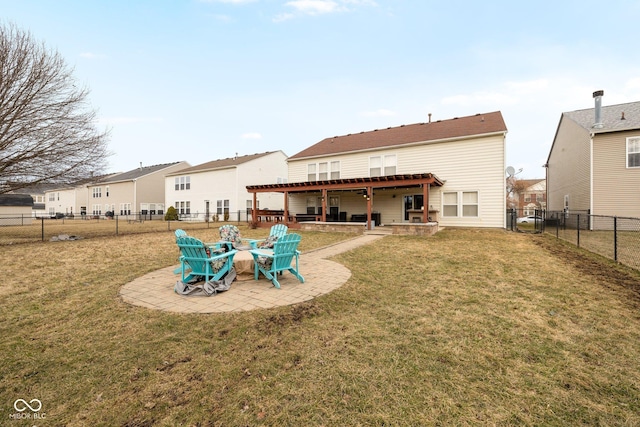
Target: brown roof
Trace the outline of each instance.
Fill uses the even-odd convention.
[[[320,156],[403,145],[424,142],[432,142],[449,139],[505,132],[508,131],[500,111],[425,123],[420,123],[370,131],[327,138],[290,157],[290,159],[295,159]]]
[[[215,160],[205,163],[177,171],[166,176],[179,175],[186,173],[209,171],[209,170],[229,168],[251,161],[270,154],[274,153],[275,151],[259,153],[248,155],[238,156],[230,158],[221,159]]]

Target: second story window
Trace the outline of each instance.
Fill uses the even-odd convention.
[[[109,186],[106,186],[105,189],[105,196],[108,197],[109,197]]]
[[[340,179],[340,161],[332,161],[330,162],[326,162],[312,163],[308,164],[308,181],[326,180],[333,179]]]
[[[176,177],[174,181],[174,187],[175,191],[179,191],[188,190],[190,189],[190,176],[184,176],[182,177]]]
[[[631,138],[627,138],[627,167],[630,168],[640,167],[640,137],[635,137]]]
[[[92,197],[95,198],[101,198],[102,196],[102,191],[101,187],[93,187],[92,192]]]
[[[370,177],[384,176],[389,175],[396,175],[397,164],[396,155],[383,155],[379,156],[370,156]]]
[[[311,164],[308,164],[308,181],[315,181],[317,180],[316,171],[317,170],[315,162]]]

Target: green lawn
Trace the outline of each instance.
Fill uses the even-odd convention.
[[[341,288],[305,304],[241,313],[201,315],[170,314],[127,305],[117,296],[120,287],[134,278],[159,268],[176,264],[177,252],[172,233],[166,232],[3,247],[0,256],[5,274],[0,287],[0,378],[1,425],[138,426],[264,426],[585,425],[640,425],[640,273],[574,248],[550,236],[475,229],[446,229],[432,237],[390,236],[333,258],[352,270],[352,278]],[[14,402],[18,399],[40,399],[47,423],[11,420]],[[303,251],[351,236],[303,232]],[[213,241],[214,230],[201,230],[196,237]],[[258,237],[269,230],[243,230],[243,235]]]

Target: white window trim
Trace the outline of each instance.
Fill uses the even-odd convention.
[[[383,176],[398,175],[397,166],[397,154],[388,154],[384,155],[380,154],[381,155],[369,156],[369,177]],[[379,167],[380,171],[380,175],[372,175],[371,171],[372,169],[372,159],[380,159],[380,165]],[[392,167],[394,168],[394,173],[391,174],[387,174],[387,169]]]
[[[640,154],[640,137],[636,136],[637,137],[627,137],[626,140],[626,167],[630,169],[633,169],[640,168],[640,164],[637,166],[629,166],[629,155],[632,154]],[[630,152],[629,149],[630,141],[632,141],[633,140],[637,140],[639,145],[638,151]]]
[[[441,206],[442,218],[480,218],[481,195],[479,190],[451,190],[447,191],[442,191],[441,196]],[[457,210],[456,215],[446,215],[445,213],[445,194],[449,194],[454,192],[456,195],[456,204]],[[463,196],[464,193],[477,193],[477,204],[465,204]],[[468,205],[472,205],[477,206],[477,215],[464,215],[464,207]],[[452,205],[446,205],[447,206],[454,206]]]
[[[341,162],[338,160],[328,160],[319,162],[307,164],[307,181],[310,182],[335,179],[340,179],[341,173]],[[322,172],[320,170],[320,165],[325,165],[326,169]],[[320,175],[321,173],[326,175],[326,179],[320,179]]]

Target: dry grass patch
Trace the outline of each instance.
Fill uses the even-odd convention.
[[[0,401],[6,402],[2,416],[7,420],[15,398],[40,399],[52,425],[202,425],[577,425],[636,425],[640,423],[639,317],[638,274],[562,244],[551,237],[489,230],[448,230],[430,238],[391,236],[334,258],[352,269],[352,277],[342,288],[305,304],[244,313],[200,315],[178,315],[129,306],[118,299],[118,288],[136,276],[176,263],[177,251],[169,233],[12,247],[0,254],[11,280],[2,282],[0,341],[4,354],[0,364]],[[345,237],[323,233],[303,233],[303,251]]]

